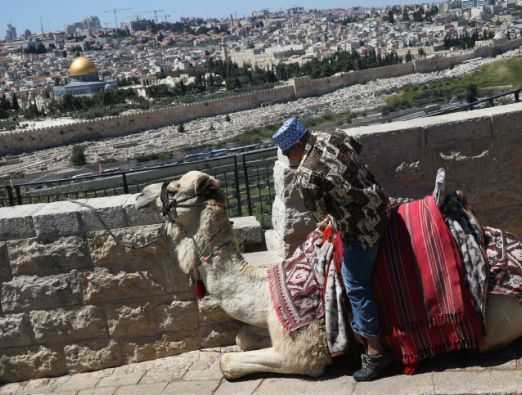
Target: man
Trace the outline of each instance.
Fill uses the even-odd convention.
[[[326,223],[325,216],[332,218],[338,230],[343,233],[345,245],[345,259],[342,269],[343,280],[353,313],[352,328],[358,338],[366,347],[366,352],[362,357],[362,368],[353,374],[356,381],[368,381],[380,378],[391,362],[391,358],[381,345],[377,309],[373,299],[372,279],[379,243],[385,227],[386,217],[387,197],[370,172],[360,161],[359,156],[361,145],[351,137],[339,132],[327,133],[310,133],[297,118],[291,118],[273,135],[273,139],[292,163],[299,163],[292,188],[297,188],[304,201],[305,207],[310,210],[322,225]]]

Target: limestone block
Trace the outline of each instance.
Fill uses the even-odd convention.
[[[191,351],[199,349],[200,343],[199,336],[179,338],[170,334],[164,334],[160,336],[149,338],[142,338],[134,340],[126,340],[120,343],[124,360],[127,363],[134,363],[177,355],[183,352]]]
[[[24,276],[19,276],[14,278],[10,281],[2,284],[1,300],[2,312],[15,312],[42,309],[49,309],[73,305],[80,304],[82,300],[82,290],[80,273],[74,270],[72,272],[48,277]]]
[[[221,307],[218,301],[210,296],[206,296],[206,297],[198,301],[199,317],[201,324],[209,323],[207,324],[211,325],[211,322],[228,321],[233,320]]]
[[[55,241],[40,240],[36,238],[12,241],[8,243],[11,272],[15,275],[32,275],[45,276],[53,274],[64,273],[68,272],[74,269],[84,269],[92,267],[89,257],[85,240],[79,236],[61,237]]]
[[[63,375],[65,372],[65,362],[63,353],[60,349],[56,349],[42,346],[37,347],[18,349],[12,349],[8,351],[4,351],[0,357],[0,376],[3,382],[12,382],[47,377]]]
[[[148,226],[139,226],[121,229],[115,229],[111,232],[118,238],[118,242],[106,231],[89,232],[87,237],[90,252],[92,260],[95,265],[110,268],[114,270],[124,270],[128,267],[134,267],[138,264],[144,264],[144,258],[148,258],[152,256],[163,256],[171,253],[167,241],[168,241],[161,225],[152,225]]]
[[[87,304],[96,304],[120,300],[137,299],[155,295],[163,295],[167,292],[163,286],[154,280],[148,272],[143,271],[131,273],[120,272],[116,274],[112,274],[106,269],[95,269],[93,272],[85,274],[84,281],[84,302]]]
[[[2,282],[11,280],[12,276],[8,258],[7,245],[7,243],[0,242],[0,283]]]
[[[198,304],[193,301],[174,301],[169,304],[156,307],[154,313],[158,323],[158,329],[162,332],[172,332],[190,334],[197,332],[199,324],[198,311]]]
[[[154,312],[154,306],[149,302],[144,304],[138,304],[118,306],[112,306],[107,308],[108,326],[110,337],[130,337],[149,336],[154,335],[158,332],[156,318]]]
[[[0,348],[15,347],[19,347],[31,345],[33,342],[33,334],[26,314],[13,314],[0,317]]]
[[[239,330],[243,324],[238,321],[232,321],[218,322],[213,322],[209,324],[202,324],[200,328],[201,340],[201,347],[206,348],[234,345],[235,343],[235,338]]]
[[[464,155],[471,155],[488,148],[493,134],[489,117],[485,114],[474,114],[474,116],[464,113],[458,113],[445,116],[449,122],[440,122],[445,117],[435,124],[428,124],[426,127],[426,134],[427,148],[433,150],[438,150],[449,151],[458,147]]]
[[[80,211],[82,211],[82,207],[74,203],[66,201],[47,204],[33,215],[34,226],[37,237],[44,239],[49,239],[79,234],[81,229],[80,220]]]
[[[291,168],[288,159],[280,154],[274,164],[274,170],[273,168],[274,176],[274,188],[275,196],[282,198],[284,198],[285,194],[286,187],[290,184],[293,179],[295,172],[295,170]]]
[[[284,256],[286,257],[294,251],[296,247],[302,243],[306,237],[316,226],[316,221],[308,211],[306,211],[302,205],[302,201],[298,199],[289,199],[285,201],[275,198],[272,209],[272,221],[274,226],[274,230],[280,235],[283,242]]]
[[[41,343],[62,342],[72,343],[79,340],[102,337],[106,336],[107,332],[106,321],[101,309],[94,306],[85,306],[74,310],[56,309],[57,310],[41,311],[36,310],[30,312],[30,319],[36,341]]]
[[[35,204],[33,205],[25,205],[10,207],[6,207],[0,208],[0,240],[9,240],[34,237],[35,236],[35,232],[32,215],[45,206],[44,204]]]
[[[169,292],[179,294],[191,292],[188,286],[187,276],[179,269],[174,252],[172,244],[169,239],[164,237],[164,231],[161,225],[149,225],[113,230],[113,234],[121,241],[117,243],[108,233],[102,231],[88,233],[88,239],[89,249],[92,261],[97,266],[106,267],[111,273],[146,271],[154,281],[161,285]]]
[[[136,199],[139,194],[129,196],[123,207],[125,211],[127,219],[129,226],[147,225],[158,224],[164,222],[164,218],[161,216],[160,211],[155,205],[154,203],[147,207],[139,210],[135,207]]]
[[[104,340],[97,340],[64,346],[65,362],[66,369],[70,373],[79,373],[88,371],[105,369],[121,365],[122,361],[119,346],[115,341],[103,339]]]
[[[265,238],[266,242],[267,250],[272,252],[278,256],[283,258],[285,254],[284,247],[284,242],[282,237],[273,229],[270,229],[265,232]]]
[[[233,234],[242,252],[249,252],[264,249],[264,241],[262,227],[258,220],[253,216],[246,217],[239,217],[231,218],[233,225]]]
[[[80,213],[80,217],[82,226],[85,231],[104,230],[107,228],[111,229],[124,227],[128,225],[127,217],[123,206],[128,199],[129,195],[120,195],[116,196],[106,197],[101,198],[77,200],[83,209]]]

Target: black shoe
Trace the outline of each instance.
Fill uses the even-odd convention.
[[[362,354],[361,356],[362,366],[360,370],[356,371],[353,375],[354,380],[359,382],[366,381],[371,381],[379,378],[383,376],[387,368],[391,365],[392,361],[390,354],[384,353],[385,354],[375,355]]]

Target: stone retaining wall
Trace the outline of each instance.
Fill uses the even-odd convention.
[[[389,195],[420,198],[432,192],[437,168],[442,167],[447,169],[447,190],[462,189],[466,193],[471,204],[484,224],[502,228],[522,237],[522,102],[511,105],[422,119],[346,129],[345,133],[358,137],[363,144],[363,159]],[[285,188],[292,181],[293,171],[285,157],[280,156],[274,170],[276,197],[273,206],[273,230],[266,235],[268,246],[285,256],[299,244],[314,225],[309,214],[304,209],[300,197],[285,195]]]
[[[174,256],[172,243],[161,235],[161,218],[153,211],[138,212],[134,207],[135,194],[81,201],[82,205],[66,202],[0,208],[0,383],[100,369],[177,354],[185,351],[232,344],[240,324],[229,318],[212,299],[206,298],[199,302],[195,300],[187,278],[179,269]],[[247,249],[263,243],[261,228],[253,217],[232,220],[240,245]],[[104,228],[99,217],[123,243],[118,244]],[[84,204],[91,206],[94,210],[87,209]]]

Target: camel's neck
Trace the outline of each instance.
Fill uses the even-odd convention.
[[[178,255],[181,264],[182,259],[189,259],[196,265],[208,292],[211,296],[219,300],[224,311],[232,317],[243,322],[260,327],[266,327],[268,306],[270,302],[266,277],[266,270],[248,264],[240,253],[233,236],[232,227],[224,209],[210,205],[201,214],[198,228],[193,235],[187,234],[182,241],[185,245],[183,257]],[[208,260],[203,258],[208,256]]]

